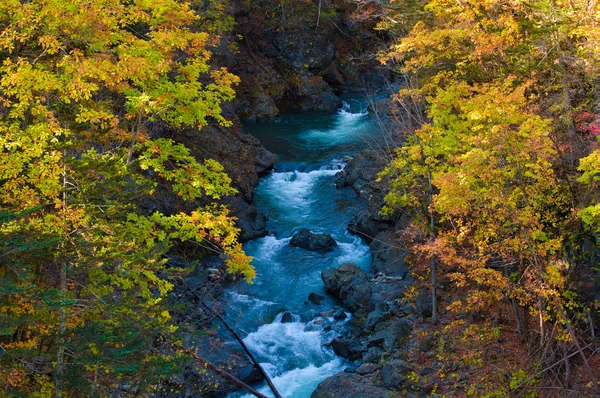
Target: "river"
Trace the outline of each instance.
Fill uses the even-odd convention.
[[[335,188],[334,176],[344,167],[343,158],[362,149],[374,128],[366,110],[366,102],[347,97],[343,108],[334,114],[307,114],[287,115],[274,122],[245,125],[245,130],[253,134],[270,150],[278,155],[280,159],[269,176],[262,178],[256,190],[255,205],[268,216],[268,236],[248,242],[244,247],[247,253],[254,257],[253,264],[257,272],[253,285],[240,284],[228,291],[224,298],[228,320],[244,338],[245,342],[272,378],[283,397],[308,398],[322,380],[343,370],[348,364],[346,360],[337,356],[326,345],[352,316],[347,313],[345,319],[334,320],[330,310],[340,310],[340,305],[326,295],[320,276],[323,269],[336,267],[345,262],[354,262],[365,270],[369,269],[371,261],[370,249],[362,239],[347,232],[347,226],[352,216],[364,205],[352,190]],[[292,235],[302,228],[309,228],[312,232],[330,233],[338,243],[335,250],[324,255],[288,245]],[[320,305],[308,302],[307,298],[312,291],[326,297]],[[292,314],[292,322],[281,323],[282,315],[286,310]],[[266,384],[255,387],[269,397],[271,393]],[[230,396],[241,397],[242,392]]]

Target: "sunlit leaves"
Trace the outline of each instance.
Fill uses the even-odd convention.
[[[199,254],[222,255],[231,273],[239,273],[250,282],[254,272],[237,239],[238,232],[226,207],[204,204],[235,192],[217,161],[195,159],[184,145],[151,135],[150,127],[168,125],[172,128],[200,128],[212,120],[226,126],[230,123],[221,115],[221,104],[232,99],[238,79],[224,69],[212,68],[208,46],[218,43],[218,37],[197,31],[199,19],[186,3],[173,0],[21,1],[0,1],[0,265],[0,344],[10,355],[0,355],[0,383],[11,393],[34,394],[47,390],[49,380],[36,378],[35,374],[56,374],[58,323],[66,326],[68,389],[86,395],[112,389],[119,380],[130,380],[140,392],[174,370],[177,356],[169,354],[177,328],[164,304],[173,284],[158,275],[165,271],[166,255],[179,242],[195,242]],[[159,184],[178,198],[187,210],[164,212],[144,207]],[[31,369],[20,364],[35,363]]]

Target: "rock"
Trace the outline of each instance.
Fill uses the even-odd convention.
[[[416,303],[416,312],[425,318],[431,317],[432,313],[432,298],[431,294],[427,291],[423,291],[417,296]]]
[[[402,319],[397,321],[387,322],[383,326],[381,323],[377,325],[376,332],[368,338],[368,346],[373,347],[378,346],[382,347],[386,350],[390,350],[397,347],[401,346],[405,339],[410,336],[412,329],[411,325],[404,319]],[[383,327],[379,328],[380,324]]]
[[[381,311],[374,311],[370,313],[369,313],[366,320],[365,319],[364,326],[367,328],[372,330],[379,322],[383,321],[386,315],[387,314]]]
[[[380,367],[373,363],[363,363],[356,369],[356,373],[363,375],[372,373],[379,369],[379,368]]]
[[[352,159],[348,162],[346,168],[336,176],[336,184],[339,188],[346,187],[352,188],[357,194],[366,199],[371,199],[374,197],[382,197],[383,192],[377,183],[375,183],[378,174],[386,164],[385,160],[374,151],[369,148],[360,152]]]
[[[281,319],[281,323],[293,323],[294,321],[293,316],[289,311],[285,311],[282,316]]]
[[[186,341],[193,342],[190,348],[199,352],[212,363],[222,368],[227,368],[229,373],[246,383],[254,383],[261,380],[262,375],[257,370],[236,341],[232,339],[230,333],[222,326],[216,324],[214,329],[216,334],[205,334],[189,336]],[[217,379],[224,387],[226,394],[235,391],[236,387],[230,384],[211,374],[200,374],[191,368],[190,371],[185,371],[183,375],[186,384],[192,391],[197,391],[208,383],[214,383]]]
[[[308,229],[304,228],[295,234],[290,241],[290,245],[302,248],[306,250],[322,253],[333,251],[337,245],[337,243],[330,234],[313,233]]]
[[[340,98],[335,95],[331,87],[319,76],[308,76],[304,74],[299,74],[296,79],[293,79],[295,86],[290,89],[290,98],[287,99],[289,108],[294,111],[303,112],[313,111],[328,112],[332,113],[342,105]]]
[[[392,224],[390,219],[382,217],[378,214],[378,210],[371,210],[363,209],[353,216],[348,226],[348,231],[361,237],[369,244],[371,243],[377,234],[390,228]]]
[[[367,378],[356,373],[351,373],[341,372],[326,379],[318,385],[317,389],[312,393],[311,398],[339,398],[358,397],[381,398],[390,398],[395,396],[392,392],[384,388],[377,387]]]
[[[308,301],[312,302],[313,304],[320,305],[322,301],[325,297],[316,293],[312,292],[311,292],[308,297]]]
[[[238,196],[242,198],[247,202],[251,202],[254,194],[254,188],[257,184],[259,176],[269,171],[277,161],[277,156],[266,149],[257,138],[242,131],[241,124],[235,115],[231,115],[233,126],[228,128],[214,124],[210,124],[199,130],[191,128],[181,130],[177,129],[171,129],[166,126],[157,126],[168,136],[177,142],[185,144],[191,150],[191,154],[199,160],[208,158],[213,159],[222,164],[227,174],[232,180],[232,185],[239,190]],[[168,203],[176,203],[175,199]]]
[[[362,357],[363,362],[373,362],[375,363],[380,361],[382,356],[385,352],[381,348],[377,347],[372,347],[368,349],[367,353],[363,355],[363,359]]]
[[[395,275],[404,277],[408,274],[409,266],[404,262],[407,252],[407,250],[399,245],[392,231],[384,231],[377,234],[375,238],[370,245],[372,256],[372,267],[374,272],[381,272],[387,275]]]
[[[255,207],[239,197],[229,196],[223,200],[223,203],[227,205],[231,211],[231,214],[237,218],[236,225],[241,230],[239,238],[240,242],[245,242],[265,236],[269,233],[266,226],[267,217]]]
[[[206,278],[194,277],[187,277],[189,278],[185,278],[185,284],[190,290],[195,291],[201,287],[207,282]]]
[[[290,68],[300,71],[320,72],[329,66],[332,62],[335,56],[335,50],[334,43],[329,35],[306,29],[301,30],[288,30],[275,33],[273,40],[276,53],[274,54],[280,63]]]
[[[434,368],[430,367],[426,367],[422,368],[419,374],[422,376],[427,376],[432,374],[436,372],[436,371]]]
[[[327,269],[322,272],[321,277],[325,285],[325,288],[328,293],[343,301],[354,311],[361,308],[367,309],[372,309],[374,305],[371,300],[372,292],[372,283],[369,281],[367,273],[353,263],[341,264],[338,269]]]
[[[402,360],[392,360],[387,363],[383,367],[379,372],[381,379],[386,386],[393,389],[397,390],[402,389],[404,383],[407,379],[407,376],[410,370],[406,362]]]
[[[336,320],[343,320],[347,318],[347,316],[345,312],[341,310],[337,310],[333,315],[333,319]]]
[[[350,356],[350,340],[345,339],[340,337],[335,337],[330,343],[331,346],[335,354],[342,357],[347,358]]]

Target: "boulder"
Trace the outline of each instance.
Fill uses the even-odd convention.
[[[399,390],[402,389],[404,383],[407,379],[407,376],[410,371],[410,369],[405,361],[397,359],[387,362],[379,372],[382,381],[386,386],[395,390]]]
[[[347,318],[347,317],[346,313],[342,310],[337,310],[333,315],[333,319],[336,320],[343,320]]]
[[[387,389],[375,386],[372,381],[368,378],[355,373],[341,372],[326,379],[318,385],[317,389],[312,393],[311,398],[337,398],[358,397],[381,398],[390,398],[396,395]]]
[[[310,76],[303,74],[299,74],[293,81],[294,84],[288,94],[286,101],[290,109],[295,111],[302,112],[314,111],[325,112],[333,112],[342,105],[342,101],[335,94],[330,86],[319,76]]]
[[[396,321],[391,321],[379,323],[376,328],[376,332],[368,338],[368,347],[381,347],[388,351],[394,348],[400,347],[405,340],[411,335],[412,327],[409,322],[404,319]]]
[[[363,375],[372,373],[376,371],[379,367],[379,366],[373,363],[363,363],[356,369],[356,373],[360,375]]]
[[[240,230],[239,238],[240,242],[245,242],[265,236],[269,233],[266,226],[267,217],[254,206],[248,203],[244,200],[238,197],[232,196],[224,198],[223,202],[229,207],[231,214],[237,218],[236,225]]]
[[[390,219],[379,215],[378,210],[371,210],[363,209],[353,216],[348,226],[348,231],[361,237],[368,243],[370,244],[378,233],[389,229],[393,225]]]
[[[337,243],[330,234],[313,233],[308,229],[304,228],[295,234],[290,241],[290,245],[302,248],[306,250],[322,253],[333,251],[337,245]]]
[[[308,297],[308,301],[312,302],[313,304],[320,305],[322,301],[325,297],[316,293],[312,292],[311,292]]]
[[[405,277],[409,271],[409,266],[405,263],[405,259],[407,252],[405,248],[401,246],[395,237],[393,231],[382,231],[377,234],[370,245],[372,256],[372,267],[374,272],[381,272],[387,275],[395,275]]]
[[[277,161],[277,156],[266,149],[257,138],[242,131],[241,122],[232,114],[233,127],[228,128],[214,124],[210,124],[199,130],[191,128],[183,129],[171,129],[165,126],[160,126],[164,134],[176,141],[184,144],[191,149],[191,154],[198,159],[213,159],[222,164],[227,174],[232,180],[232,185],[239,190],[238,196],[242,197],[248,203],[252,201],[254,193],[254,188],[258,182],[259,176],[269,171]]]
[[[416,312],[425,318],[431,317],[432,313],[432,297],[430,292],[426,291],[421,291],[416,299]]]
[[[374,311],[370,313],[369,313],[364,323],[364,326],[369,329],[374,329],[377,324],[384,320],[387,314],[385,312],[381,311]]]
[[[345,304],[349,306],[351,310],[355,311],[359,309],[373,309],[374,305],[371,299],[373,294],[373,283],[369,281],[368,274],[355,264],[351,263],[346,263],[341,265],[338,269],[327,269],[322,272],[321,277],[324,283],[326,291],[337,299],[343,300]]]
[[[343,338],[337,337],[332,340],[330,344],[335,354],[342,357],[347,358],[350,356],[350,344],[351,344],[350,340],[345,339]]]
[[[379,172],[385,167],[385,160],[374,151],[369,148],[360,152],[348,162],[344,170],[339,173],[336,177],[336,184],[339,188],[346,187],[350,187],[360,196],[366,199],[372,199],[375,197],[383,197],[383,192],[379,186],[375,181]]]
[[[293,323],[294,321],[293,316],[289,311],[285,311],[282,316],[281,319],[281,323]]]

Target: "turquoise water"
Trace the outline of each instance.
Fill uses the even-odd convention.
[[[336,335],[335,329],[349,320],[338,321],[320,316],[323,311],[339,308],[339,304],[327,297],[320,305],[305,302],[311,291],[326,296],[320,274],[323,269],[336,267],[345,262],[354,262],[366,270],[370,267],[371,258],[369,248],[362,239],[348,233],[346,229],[351,217],[364,205],[350,189],[336,189],[333,176],[345,167],[342,158],[361,149],[373,131],[373,126],[365,109],[367,105],[357,100],[349,100],[336,114],[310,114],[288,115],[275,122],[247,125],[244,129],[258,137],[267,148],[278,155],[280,160],[271,174],[261,180],[256,190],[255,203],[269,218],[268,225],[270,235],[247,243],[244,250],[254,258],[253,264],[258,274],[252,285],[240,284],[226,294],[224,300],[229,319],[272,378],[283,397],[308,398],[322,380],[344,369],[347,364],[324,345]],[[306,227],[315,232],[330,233],[339,244],[333,252],[321,254],[290,246],[289,241],[295,232]],[[294,322],[280,323],[283,311],[292,312]],[[270,390],[265,386],[256,386],[263,393],[270,396]],[[331,330],[323,325],[333,326]]]

